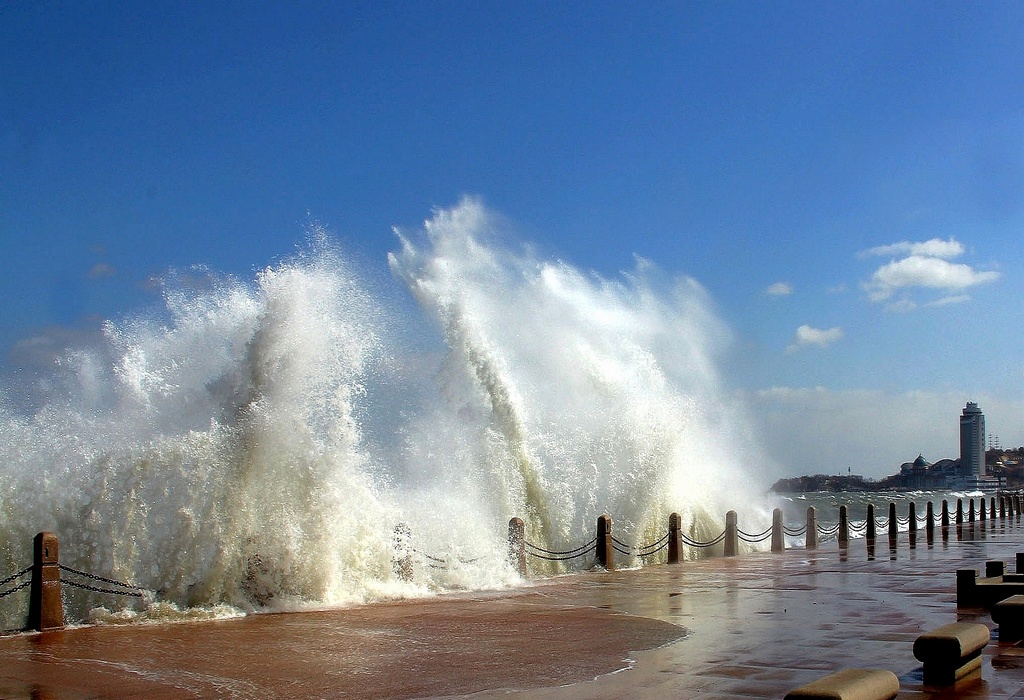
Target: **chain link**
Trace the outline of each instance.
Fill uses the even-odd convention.
[[[65,578],[61,583],[77,588],[87,590],[93,592],[118,596],[144,598],[144,594],[140,592],[118,591],[110,589],[104,589],[86,584],[79,583]]]
[[[0,599],[4,598],[31,585],[31,580],[24,582],[13,588],[9,590],[0,593]]]

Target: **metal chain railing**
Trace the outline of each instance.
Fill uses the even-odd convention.
[[[726,537],[726,531],[724,531],[708,542],[701,542],[694,540],[686,535],[685,533],[680,533],[680,536],[683,543],[691,547],[702,548],[712,547],[722,542]]]
[[[531,556],[548,561],[567,561],[576,558],[585,554],[596,545],[599,538],[595,537],[588,543],[574,549],[560,552],[542,548],[527,541],[523,541],[526,547],[526,553]]]
[[[7,585],[28,574],[32,571],[33,567],[30,566],[16,573],[11,575],[0,581],[0,588]],[[0,600],[31,585],[31,578],[7,590],[0,592]]]
[[[59,565],[60,571],[110,585],[120,587],[120,589],[104,588],[79,582],[72,579],[62,578],[61,583],[77,588],[103,594],[128,597],[137,597],[143,600],[146,596],[147,589],[128,583],[92,574],[61,564]]]
[[[650,544],[641,546],[636,548],[637,556],[642,557],[649,557],[665,549],[669,546],[670,533],[666,532],[664,536],[655,542]]]
[[[626,556],[648,557],[659,552],[667,547],[670,535],[667,531],[663,536],[656,541],[645,545],[635,546],[625,543],[612,535],[613,548],[618,552]]]
[[[753,534],[747,533],[737,528],[737,537],[747,543],[758,543],[766,540],[773,534],[773,527],[770,527],[766,530],[757,534]]]

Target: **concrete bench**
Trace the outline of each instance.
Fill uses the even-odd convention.
[[[1024,595],[1018,594],[1009,597],[995,604],[991,610],[991,618],[998,626],[999,640],[1004,642],[1024,639]]]
[[[899,692],[899,681],[896,675],[889,670],[865,669],[844,669],[791,691],[785,696],[785,700],[892,700]]]
[[[1002,574],[1002,567],[990,566],[991,562],[986,564],[986,574],[996,574],[980,577],[977,571],[972,569],[956,569],[956,583],[957,607],[979,607],[990,608],[998,602],[1013,595],[1024,594],[1024,577]]]
[[[923,680],[925,685],[950,685],[979,670],[982,662],[981,653],[990,640],[990,632],[986,625],[978,623],[963,623],[959,622],[945,625],[920,636],[915,640],[913,650],[915,658],[923,663]]]

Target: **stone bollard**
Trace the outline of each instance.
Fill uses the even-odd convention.
[[[669,564],[677,564],[681,562],[682,548],[682,538],[681,517],[678,513],[672,512],[669,517],[668,563]]]
[[[597,562],[608,571],[615,571],[614,554],[614,544],[612,538],[612,520],[609,514],[604,514],[598,518],[597,527],[597,533],[596,556]]]
[[[968,521],[972,526],[975,521],[975,509],[974,498],[969,499],[968,517]]]
[[[958,497],[957,501],[956,508],[955,520],[957,527],[962,527],[964,520],[963,499]]]
[[[726,523],[724,547],[724,556],[735,556],[738,552],[738,538],[737,515],[734,510],[729,510],[726,515]]]
[[[944,499],[941,505],[941,526],[943,530],[948,530],[950,523],[950,517],[949,512],[948,501]]]
[[[873,504],[867,504],[866,521],[866,538],[869,544],[873,544],[876,537],[876,524]]]
[[[908,521],[909,519],[908,529],[911,534],[916,534],[918,528],[918,524],[916,514],[916,507],[915,502],[911,501],[908,507]]]
[[[990,519],[994,522],[997,518],[996,498],[994,496],[990,498],[990,513],[991,517]]]
[[[56,535],[50,532],[39,532],[34,539],[34,558],[30,591],[30,604],[28,622],[28,629],[39,631],[62,629],[64,625],[59,562],[59,545]]]
[[[818,537],[816,515],[816,510],[813,506],[807,507],[806,522],[805,549],[816,549],[818,544]]]
[[[1006,497],[1007,505],[1007,514],[1008,518],[1012,521],[1014,517],[1014,501],[1012,497]]]
[[[935,519],[933,503],[928,500],[926,507],[926,537],[928,542],[931,543],[934,537]]]
[[[771,547],[771,551],[775,553],[784,551],[785,547],[784,541],[783,518],[782,510],[776,507],[773,511],[772,538]]]
[[[838,543],[840,548],[844,549],[848,547],[849,539],[849,527],[847,506],[841,504],[839,511],[839,529],[837,535]]]
[[[519,575],[524,578],[528,576],[526,555],[525,550],[525,522],[520,518],[514,517],[509,521],[508,528],[508,555],[510,563]]]
[[[888,525],[888,536],[890,547],[895,547],[898,537],[898,523],[896,506],[895,502],[890,502],[889,506]]]
[[[979,500],[980,504],[979,517],[980,521],[984,522],[987,518],[986,507],[986,501],[983,497]]]

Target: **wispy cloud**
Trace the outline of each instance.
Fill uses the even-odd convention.
[[[950,295],[931,302],[925,305],[931,307],[936,307],[952,305],[968,302],[972,298],[968,295]]]
[[[96,279],[110,277],[112,277],[117,273],[114,267],[107,263],[98,263],[89,270],[88,275],[88,279]]]
[[[944,259],[950,259],[958,257],[964,253],[964,245],[952,238],[945,240],[937,238],[922,242],[911,242],[903,241],[887,245],[874,247],[861,252],[859,257],[914,256],[919,256]]]
[[[788,346],[787,351],[792,352],[804,347],[813,346],[825,348],[843,338],[844,333],[841,327],[835,327],[827,329],[819,329],[805,324],[800,326],[796,331],[794,337],[793,342]]]
[[[766,288],[765,293],[770,296],[779,297],[791,295],[794,291],[792,286],[789,283],[780,281],[772,284]]]

